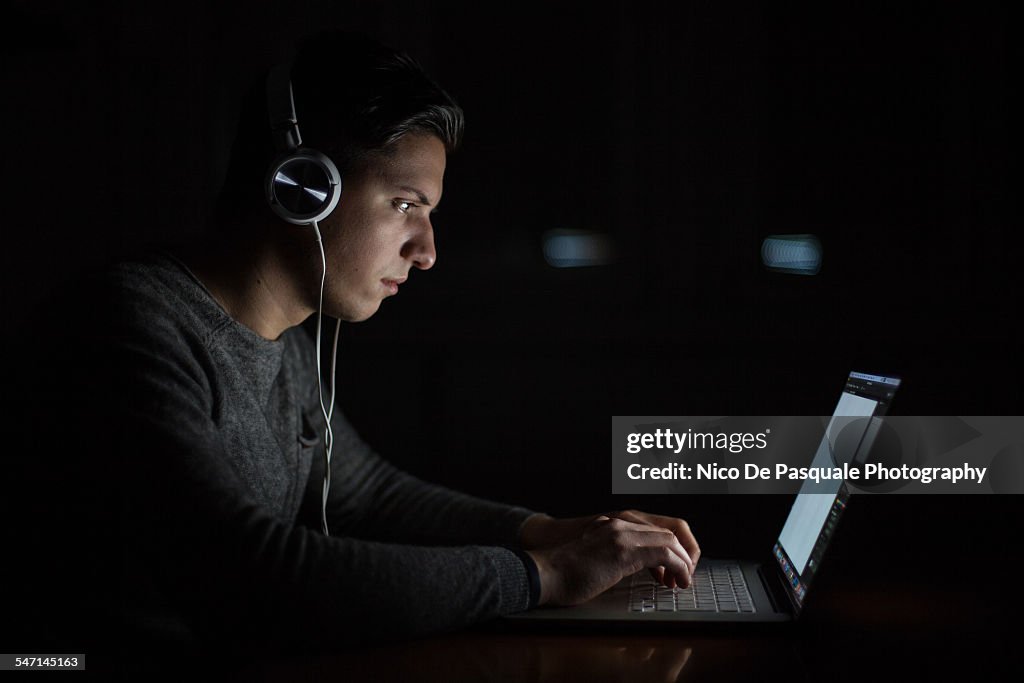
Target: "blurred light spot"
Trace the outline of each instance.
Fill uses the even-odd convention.
[[[544,258],[549,265],[560,268],[605,265],[611,261],[613,253],[611,240],[605,235],[582,230],[571,230],[559,229],[546,232],[542,237]]]
[[[820,270],[822,258],[822,251],[821,244],[817,237],[811,234],[795,234],[793,235],[769,235],[763,242],[761,250],[762,260],[766,268],[772,271],[796,274],[813,275]]]

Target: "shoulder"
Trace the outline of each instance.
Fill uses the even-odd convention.
[[[190,367],[190,372],[198,373],[198,366],[206,364],[208,341],[218,322],[214,303],[203,295],[201,285],[163,252],[153,251],[82,273],[53,292],[38,316],[41,324],[32,330],[38,352],[61,355],[73,352],[82,367],[129,368],[136,364],[150,364],[158,358]]]
[[[203,286],[179,259],[167,252],[156,251],[134,259],[117,263],[95,276],[95,286],[100,295],[110,304],[120,326],[138,327],[153,326],[165,332],[173,330],[179,334],[203,339],[226,322],[227,317]]]

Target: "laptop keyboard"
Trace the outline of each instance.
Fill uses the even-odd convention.
[[[756,612],[741,569],[739,565],[716,565],[711,567],[698,567],[689,588],[668,588],[656,583],[646,571],[634,574],[630,589],[629,610],[637,612],[665,612],[688,611],[711,612]]]

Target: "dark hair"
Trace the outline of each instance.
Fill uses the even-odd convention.
[[[409,133],[426,133],[438,137],[450,153],[459,146],[465,125],[462,109],[411,57],[361,35],[331,31],[314,35],[301,44],[290,71],[296,112],[303,145],[324,152],[335,162],[343,178],[374,156],[388,154],[396,140]],[[264,179],[270,163],[276,156],[268,118],[265,73],[244,95],[237,134],[215,216],[217,222],[255,206],[254,202],[264,202]]]

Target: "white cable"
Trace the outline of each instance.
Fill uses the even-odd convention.
[[[330,464],[334,440],[331,422],[335,400],[335,375],[337,348],[340,329],[340,319],[337,319],[332,351],[332,359],[330,371],[330,392],[329,409],[325,406],[323,396],[321,362],[321,326],[323,306],[323,294],[327,269],[321,234],[317,222],[312,221],[323,265],[317,319],[316,351],[318,396],[321,408],[326,421],[325,438],[324,482],[322,492],[322,504],[321,515],[322,529],[325,535],[329,537],[326,509],[330,486],[331,471]]]

